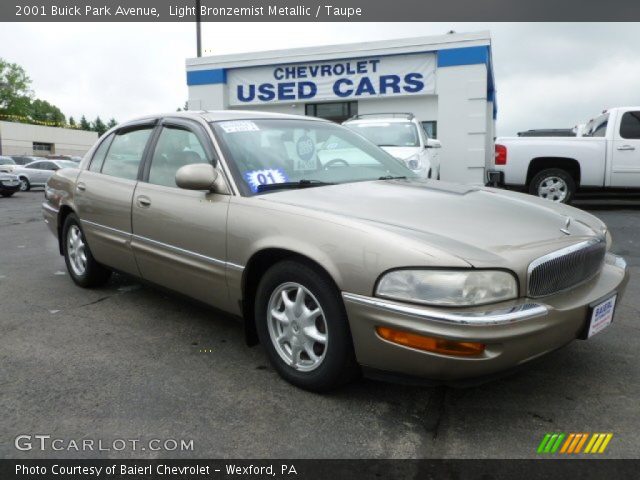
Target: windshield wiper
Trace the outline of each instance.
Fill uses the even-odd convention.
[[[258,185],[257,190],[258,193],[284,189],[294,189],[314,187],[319,186],[334,185],[335,183],[313,180],[303,179],[298,181],[292,182],[286,182],[267,184]]]
[[[389,175],[385,176],[382,176],[377,179],[380,180],[390,180],[403,179],[407,179],[407,177],[405,176],[394,176]]]

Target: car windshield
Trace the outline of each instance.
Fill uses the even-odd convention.
[[[15,165],[15,163],[13,159],[5,157],[0,157],[0,165]]]
[[[345,126],[352,129],[362,135],[369,140],[379,146],[400,147],[415,147],[419,146],[419,139],[416,127],[412,122],[376,122],[354,123],[346,123]]]
[[[25,165],[34,161],[34,158],[28,157],[13,157],[13,159],[17,165]]]
[[[414,178],[415,174],[390,155],[348,129],[332,123],[307,120],[270,119],[240,120],[211,122],[220,140],[236,182],[245,196],[282,187],[313,186],[401,177]],[[266,188],[261,185],[284,184],[279,186]]]

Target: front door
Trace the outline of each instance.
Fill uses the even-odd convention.
[[[76,184],[75,200],[84,233],[92,253],[97,261],[121,271],[135,275],[139,274],[131,247],[132,230],[131,217],[131,207],[134,191],[137,183],[139,168],[155,125],[138,125],[133,127],[126,127],[116,132],[103,141],[96,150],[88,170],[82,170]]]
[[[226,308],[228,300],[226,280],[226,223],[230,196],[204,191],[191,191],[178,188],[175,182],[176,171],[184,165],[215,162],[214,150],[203,127],[196,122],[179,119],[164,121],[153,150],[149,155],[145,166],[144,181],[139,182],[134,193],[132,212],[133,234],[132,246],[142,277],[148,280],[220,308]]]
[[[622,114],[618,121],[613,136],[611,184],[613,187],[634,188],[640,188],[640,111],[627,111]]]

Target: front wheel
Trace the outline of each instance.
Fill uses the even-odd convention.
[[[24,192],[29,191],[31,187],[30,183],[28,179],[24,177],[20,177],[20,191]]]
[[[535,175],[530,184],[529,189],[529,193],[552,201],[558,203],[569,203],[571,200],[576,190],[576,184],[573,178],[569,173],[561,169],[554,168],[544,170]]]
[[[73,281],[78,285],[85,288],[99,286],[107,282],[112,272],[101,265],[94,259],[87,243],[78,218],[75,214],[69,214],[65,220],[62,233],[63,253],[68,271]]]
[[[354,378],[359,370],[355,359],[347,317],[340,293],[326,274],[301,262],[283,261],[270,268],[260,282],[256,296],[255,318],[258,335],[274,368],[285,379],[296,386],[313,391],[326,391],[346,383]]]

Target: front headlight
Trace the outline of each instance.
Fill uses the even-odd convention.
[[[472,306],[498,302],[518,298],[518,288],[515,276],[509,272],[496,270],[396,270],[383,275],[379,281],[376,290],[376,295],[396,300],[440,306]]]
[[[419,154],[415,154],[403,160],[406,166],[412,170],[419,170],[423,167],[420,158]]]

